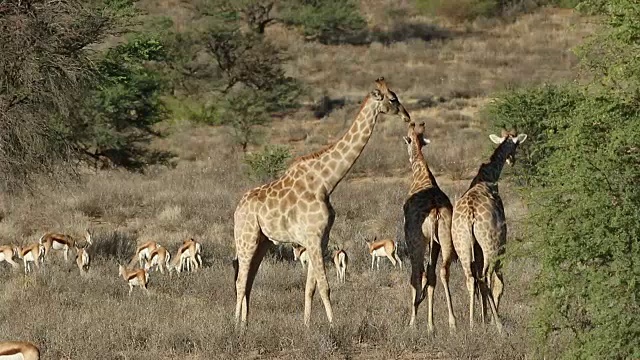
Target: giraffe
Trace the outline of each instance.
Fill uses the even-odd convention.
[[[492,318],[496,325],[499,332],[502,332],[502,324],[498,316],[499,301],[503,291],[503,282],[500,266],[499,256],[503,254],[506,241],[507,229],[503,204],[498,192],[498,181],[505,162],[511,165],[515,163],[515,155],[517,147],[526,140],[527,134],[519,134],[515,131],[502,130],[501,138],[494,134],[490,134],[491,141],[499,145],[490,157],[490,161],[481,165],[469,188],[456,203],[453,211],[452,228],[452,237],[455,249],[462,265],[469,294],[469,315],[470,329],[473,329],[475,285],[479,286],[482,305],[482,319],[484,323],[487,300],[492,312]]]
[[[322,256],[327,250],[330,231],[335,219],[335,212],[330,202],[330,195],[355,163],[371,136],[379,114],[397,115],[406,122],[410,121],[410,116],[398,99],[395,93],[388,88],[384,78],[379,78],[375,81],[376,87],[364,100],[357,117],[345,134],[335,143],[319,151],[295,159],[279,179],[246,192],[239,202],[234,213],[234,234],[236,250],[236,257],[233,262],[235,273],[236,297],[236,326],[242,324],[246,327],[251,288],[260,264],[271,242],[295,243],[304,247],[309,254],[309,263],[305,288],[304,323],[309,327],[312,299],[317,286],[323,303],[329,323],[333,323],[333,313],[330,300],[330,292]]]
[[[410,326],[414,326],[419,305],[425,299],[425,289],[428,301],[428,331],[432,332],[434,328],[433,321],[433,296],[436,283],[436,264],[441,250],[443,259],[440,271],[440,276],[443,283],[449,315],[449,323],[450,329],[455,329],[456,323],[451,300],[449,286],[449,271],[451,263],[455,256],[451,235],[452,204],[447,196],[439,187],[430,169],[422,152],[423,147],[431,142],[424,135],[424,122],[416,126],[413,122],[409,124],[408,134],[404,139],[407,145],[412,171],[412,182],[408,197],[403,206],[405,239],[410,256],[411,264],[411,273],[410,282],[412,289],[412,304]],[[430,248],[426,274],[424,268],[425,250]]]

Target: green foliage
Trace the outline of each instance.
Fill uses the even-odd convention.
[[[0,6],[0,44],[2,54],[0,58],[0,190],[17,190],[30,185],[35,177],[50,177],[58,179],[62,174],[73,173],[73,167],[82,155],[76,145],[73,124],[80,121],[78,108],[87,91],[95,84],[96,74],[87,49],[101,42],[105,36],[115,31],[119,24],[118,13],[127,10],[127,1],[118,1],[117,8],[110,8],[112,1],[106,4],[98,0],[88,2],[72,0],[56,1],[31,0],[27,1],[4,1]]]
[[[441,16],[459,22],[471,21],[480,18],[488,18],[501,17],[526,12],[541,6],[554,6],[566,8],[574,8],[581,0],[475,0],[416,0],[417,8],[424,13],[434,16]]]
[[[416,0],[418,9],[427,14],[432,15],[445,17],[455,21],[466,21],[473,20],[479,17],[491,17],[499,15],[499,1],[495,0]]]
[[[521,179],[526,183],[533,181],[544,181],[544,176],[540,172],[539,162],[547,158],[549,154],[557,150],[549,144],[549,139],[555,136],[569,126],[566,121],[574,112],[579,103],[585,99],[577,88],[570,86],[547,85],[539,88],[516,90],[502,94],[485,109],[485,117],[491,119],[496,130],[504,128],[509,129],[514,127],[528,135],[528,141],[522,144],[518,150],[518,162],[521,166]]]
[[[106,157],[111,164],[132,169],[140,169],[146,165],[167,160],[169,154],[149,150],[145,147],[153,137],[159,135],[152,129],[154,125],[165,118],[165,110],[160,98],[163,88],[163,80],[159,72],[151,68],[149,62],[164,61],[166,54],[163,44],[156,38],[143,36],[134,38],[107,51],[105,55],[98,64],[98,70],[101,76],[101,81],[98,87],[88,99],[82,123],[74,124],[72,131],[79,146],[90,158],[97,160]]]
[[[288,163],[291,158],[291,154],[289,148],[285,146],[274,146],[268,145],[260,152],[246,155],[245,160],[249,167],[249,175],[255,179],[263,182],[272,181],[281,175],[287,168]]]
[[[318,41],[325,44],[334,44],[352,40],[361,35],[366,28],[367,22],[360,13],[357,2],[352,0],[299,0],[297,1],[292,1],[290,5],[281,9],[280,17],[285,24],[301,27],[304,35],[309,39]]]
[[[239,20],[245,22],[250,30],[256,34],[263,34],[268,25],[276,21],[275,17],[271,12],[278,1],[274,0],[215,0],[213,1],[207,1],[208,5],[219,11],[218,16],[221,16],[230,21]]]
[[[236,28],[211,28],[206,35],[208,40],[208,51],[216,61],[218,67],[222,74],[219,85],[224,93],[238,85],[248,87],[260,93],[265,102],[265,109],[269,112],[276,112],[297,107],[297,100],[301,92],[301,87],[298,81],[285,75],[283,67],[284,59],[280,50],[262,37],[251,33],[245,33]]]
[[[261,92],[248,88],[243,88],[228,94],[223,101],[219,105],[219,121],[223,124],[230,125],[233,130],[234,139],[241,147],[244,153],[249,145],[259,143],[262,134],[257,127],[265,125],[271,120],[267,110],[269,106],[265,97]]]
[[[640,312],[640,211],[640,192],[637,185],[640,178],[640,79],[640,60],[637,56],[640,36],[640,11],[634,1],[617,0],[604,3],[600,1],[585,1],[581,6],[608,15],[608,26],[581,49],[582,66],[593,74],[593,81],[584,87],[558,86],[521,91],[503,97],[491,106],[490,112],[496,126],[515,125],[532,136],[524,163],[530,180],[527,192],[530,212],[526,234],[536,246],[542,269],[536,281],[536,293],[538,301],[536,328],[541,336],[540,351],[564,359],[634,359],[640,357],[640,318],[631,315]]]

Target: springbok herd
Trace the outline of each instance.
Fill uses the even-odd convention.
[[[481,165],[468,190],[453,204],[438,186],[422,151],[431,141],[426,138],[424,123],[416,125],[394,92],[389,89],[383,77],[375,81],[376,88],[367,95],[354,122],[339,140],[323,149],[295,159],[280,178],[246,192],[239,201],[234,214],[234,233],[236,256],[233,260],[235,275],[236,304],[235,309],[236,326],[246,329],[251,288],[262,259],[272,244],[284,243],[293,245],[295,259],[300,261],[307,272],[304,309],[304,323],[310,325],[312,298],[318,288],[329,324],[333,324],[333,312],[323,256],[328,250],[328,240],[336,215],[330,201],[330,196],[355,163],[369,140],[380,114],[396,115],[408,124],[407,136],[403,136],[408,151],[412,183],[403,207],[405,240],[411,263],[411,326],[415,326],[418,307],[425,297],[428,301],[428,330],[433,332],[433,295],[436,282],[436,264],[441,256],[440,278],[443,282],[449,315],[450,330],[457,328],[449,290],[449,268],[455,257],[460,260],[469,293],[469,327],[473,329],[475,293],[480,291],[482,323],[489,308],[498,331],[502,331],[498,308],[503,288],[500,260],[505,248],[507,227],[502,200],[499,195],[497,183],[505,163],[513,165],[517,146],[526,140],[527,135],[503,130],[501,136],[491,134],[490,138],[497,146],[489,161]],[[127,267],[119,264],[119,273],[129,286],[129,296],[136,285],[148,292],[149,271],[155,269],[164,272],[196,271],[202,264],[202,245],[191,238],[183,242],[173,257],[166,248],[152,241],[140,245]],[[44,234],[37,243],[24,247],[0,246],[0,259],[18,268],[13,256],[22,259],[26,274],[42,265],[51,250],[62,251],[66,263],[70,249],[76,252],[76,263],[82,273],[87,273],[90,265],[91,232],[87,229],[84,244],[80,246],[68,235],[52,233]],[[395,266],[402,263],[397,253],[397,244],[391,239],[375,240],[367,243],[372,271],[384,256]],[[0,359],[39,359],[39,349],[29,342],[0,342]],[[332,252],[338,282],[345,282],[348,259],[347,253],[339,246]],[[137,261],[140,269],[129,268]]]

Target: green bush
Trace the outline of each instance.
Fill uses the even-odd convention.
[[[249,166],[249,175],[254,179],[265,182],[273,180],[280,176],[286,168],[292,156],[288,147],[275,145],[275,146],[268,145],[260,152],[246,155],[245,161]]]
[[[118,9],[110,9],[108,5],[98,0],[89,3],[77,0],[57,1],[32,0],[28,1],[3,1],[0,6],[0,46],[1,50],[0,67],[0,191],[20,190],[32,184],[34,179],[46,177],[58,179],[62,176],[74,173],[69,167],[73,167],[83,155],[73,138],[72,124],[78,120],[79,114],[78,108],[87,93],[95,84],[95,73],[88,49],[102,41],[104,37],[118,27],[117,12],[128,5],[128,1],[117,1]],[[60,164],[63,170],[58,172]]]
[[[303,33],[307,39],[318,41],[325,44],[333,44],[345,42],[350,42],[361,36],[367,25],[366,21],[359,11],[358,2],[351,0],[298,0],[290,2],[290,5],[281,9],[280,19],[286,24],[301,27]]]
[[[576,7],[581,0],[416,0],[416,4],[419,10],[429,15],[445,17],[457,22],[469,21],[482,17],[487,18],[500,17],[506,15],[526,12],[541,6],[554,6],[566,8],[571,8]]]
[[[569,85],[546,85],[538,88],[522,89],[503,93],[485,108],[483,116],[491,120],[496,131],[502,128],[516,128],[520,132],[528,134],[529,141],[525,142],[518,150],[517,160],[521,167],[520,179],[527,183],[534,180],[543,180],[539,171],[538,163],[555,150],[549,143],[550,138],[557,136],[558,132],[565,130],[569,125],[566,121],[575,111],[580,102],[584,101],[584,97],[577,88]]]
[[[167,161],[169,153],[147,150],[146,146],[157,133],[153,130],[153,126],[164,119],[166,115],[164,105],[160,99],[163,89],[164,80],[161,73],[151,67],[150,62],[164,61],[166,54],[164,45],[157,39],[148,35],[134,38],[107,51],[104,57],[98,63],[100,82],[97,88],[88,99],[81,122],[73,125],[72,131],[77,142],[86,155],[95,159],[106,157],[112,164],[132,169],[140,169],[148,164]]]
[[[535,283],[537,310],[534,326],[540,336],[537,358],[548,357],[567,359],[640,359],[640,317],[634,315],[640,313],[640,210],[640,192],[637,185],[640,178],[640,62],[638,57],[640,32],[640,12],[635,1],[621,0],[606,2],[595,0],[581,3],[587,11],[604,12],[609,24],[580,50],[581,65],[593,75],[593,81],[580,87],[560,86],[521,91],[504,96],[493,104],[489,112],[496,127],[508,124],[517,125],[532,136],[525,161],[530,181],[525,191],[530,212],[528,216],[526,234],[536,248],[535,253],[542,267]]]

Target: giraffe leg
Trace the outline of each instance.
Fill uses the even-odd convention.
[[[305,290],[304,318],[304,322],[306,326],[310,325],[311,310],[312,304],[312,300],[316,290],[316,285],[317,285],[315,277],[313,271],[313,264],[311,263],[308,268],[307,275]]]
[[[425,296],[424,292],[426,280],[425,277],[424,266],[420,258],[417,262],[414,258],[412,261],[412,271],[410,280],[411,286],[411,300],[412,304],[411,309],[411,316],[409,325],[414,326],[419,305],[423,300]]]
[[[436,284],[436,273],[435,269],[440,251],[440,245],[434,242],[430,252],[430,259],[429,263],[427,267],[427,286],[428,308],[428,331],[432,333],[434,329],[433,318],[433,303],[434,291]]]
[[[243,304],[242,315],[242,322],[246,324],[246,322],[250,300],[250,296],[252,288],[253,283],[260,265],[266,253],[270,247],[272,243],[267,239],[267,237],[260,233],[258,241],[259,241],[257,248],[251,260],[248,274],[247,279],[245,291],[245,296]]]
[[[443,261],[440,270],[440,276],[445,292],[445,296],[447,304],[449,315],[449,319],[448,319],[450,330],[456,330],[456,320],[454,315],[452,302],[450,293],[449,282],[449,271],[452,260],[452,250],[450,246],[442,246],[442,255]]]
[[[496,310],[499,310],[499,305],[504,286],[503,279],[500,269],[496,269],[492,277],[491,285],[492,295],[494,299]]]
[[[486,280],[483,274],[487,271],[483,269],[485,262],[486,257],[482,248],[476,241],[473,245],[473,250],[474,258],[472,264],[472,270],[473,276],[476,281],[476,286],[477,294],[480,305],[480,320],[483,325],[486,321],[487,315],[487,291]]]
[[[261,251],[265,252],[268,247],[266,237],[262,233],[255,218],[244,216],[236,216],[234,227],[234,232],[236,251],[237,256],[234,262],[235,272],[236,298],[236,305],[235,312],[236,326],[242,324],[246,325],[249,301],[249,294],[251,290],[251,286],[261,260],[264,255],[260,256],[260,247],[267,247]],[[180,265],[182,267],[182,260]]]
[[[496,326],[499,333],[503,332],[502,331],[502,324],[500,319],[498,315],[496,303],[495,304],[493,295],[494,289],[494,285],[491,280],[494,278],[495,272],[495,263],[490,265],[485,265],[483,269],[483,281],[485,289],[486,297],[492,312],[492,318]],[[500,285],[502,288],[502,281]]]
[[[333,322],[333,313],[330,298],[330,288],[327,280],[326,273],[326,269],[323,260],[322,253],[320,249],[313,249],[310,255],[310,266],[312,270],[315,277],[322,301],[324,306],[328,321],[331,325]]]
[[[373,254],[370,256],[372,257],[371,260],[371,271],[375,270],[374,269],[374,264],[376,260],[376,256]]]

